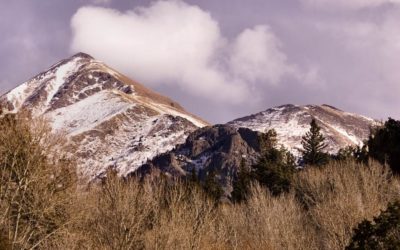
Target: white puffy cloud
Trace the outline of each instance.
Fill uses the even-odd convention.
[[[377,7],[387,4],[400,4],[400,0],[300,0],[301,2],[307,6],[313,7],[330,9],[334,8],[345,9],[351,9],[353,10],[366,8]]]
[[[220,30],[218,22],[207,12],[196,6],[187,4],[181,1],[158,1],[147,7],[141,7],[124,13],[113,9],[89,6],[80,8],[75,14],[71,21],[73,36],[71,47],[72,52],[84,51],[113,66],[132,77],[148,85],[154,86],[167,85],[177,87],[189,94],[233,104],[241,103],[251,95],[250,87],[260,81],[264,84],[276,85],[286,76],[297,76],[295,67],[289,64],[286,55],[282,52],[280,42],[268,26],[263,25],[247,29],[242,32],[234,39],[230,40],[223,36]]]
[[[239,77],[247,81],[256,81],[260,80],[275,84],[280,82],[281,78],[288,74],[293,74],[295,71],[293,67],[287,62],[287,57],[281,50],[281,45],[279,40],[271,31],[269,27],[263,25],[261,26],[257,26],[252,29],[246,29],[237,37],[233,44],[233,48],[230,60],[230,64],[232,71]]]

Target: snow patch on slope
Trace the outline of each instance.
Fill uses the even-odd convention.
[[[198,120],[191,116],[185,114],[172,108],[165,105],[157,104],[155,104],[160,112],[160,113],[165,114],[170,114],[174,116],[178,116],[184,118],[192,123],[199,128],[207,126],[207,124],[203,122]]]
[[[124,176],[135,171],[139,167],[156,156],[173,149],[175,145],[183,143],[187,136],[187,131],[185,128],[172,132],[168,129],[175,124],[170,116],[161,115],[150,117],[143,117],[144,120],[135,123],[129,119],[120,124],[117,130],[112,134],[106,135],[103,140],[97,137],[86,136],[80,145],[79,152],[85,152],[89,154],[95,154],[96,158],[90,157],[84,160],[81,170],[84,175],[94,177],[100,175],[110,166],[117,168],[119,175]],[[105,149],[104,153],[98,154],[99,151],[103,152]]]
[[[103,91],[82,100],[69,106],[58,109],[52,112],[47,115],[52,122],[52,126],[53,130],[66,130],[67,133],[72,136],[76,135],[94,128],[101,123],[113,116],[126,110],[135,105],[133,104],[125,102],[117,95],[109,92]]]
[[[177,117],[181,117],[189,121],[197,127],[201,128],[202,127],[209,125],[204,122],[189,115],[175,109],[169,106],[162,104],[150,101],[151,100],[146,100],[145,105],[156,111],[160,114],[168,114]],[[143,102],[139,96],[136,101]]]
[[[145,123],[136,130],[134,139],[129,141],[129,145],[123,148],[123,152],[119,152],[119,157],[115,159],[115,163],[119,168],[120,175],[125,175],[136,170],[137,168],[158,155],[173,149],[176,145],[184,142],[186,138],[185,131],[181,130],[174,133],[170,133],[166,130],[154,131],[154,127],[159,126],[163,126],[164,128],[168,128],[172,125],[172,121],[164,115],[161,115],[147,120]],[[134,152],[141,148],[140,154]]]
[[[27,82],[23,84],[22,84],[19,86],[10,91],[6,96],[7,100],[12,103],[12,105],[15,107],[20,107],[18,106],[22,105],[22,101],[26,99],[29,94],[28,84]]]
[[[331,125],[328,124],[328,126],[329,126],[336,131],[352,142],[354,145],[361,146],[363,145],[363,141],[359,138],[340,127],[339,126]]]
[[[44,105],[44,108],[48,108],[49,104],[56,94],[61,86],[65,83],[67,78],[73,73],[77,71],[81,65],[77,62],[81,59],[78,57],[70,61],[58,67],[58,68],[55,73],[54,72],[55,77],[51,84],[46,85],[47,99]]]

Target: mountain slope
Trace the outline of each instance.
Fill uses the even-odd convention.
[[[123,175],[127,174],[158,154],[170,150],[176,145],[184,142],[188,134],[200,127],[208,125],[208,123],[185,111],[179,104],[168,98],[154,92],[137,83],[84,53],[79,53],[54,65],[48,70],[40,74],[0,97],[0,104],[9,112],[17,112],[21,110],[28,110],[33,117],[44,117],[48,119],[54,131],[65,133],[70,143],[69,151],[78,157],[79,169],[87,177],[92,178],[103,172],[108,166],[113,166]]]
[[[257,162],[260,154],[260,134],[274,128],[278,135],[278,142],[287,148],[296,156],[300,156],[302,136],[309,131],[311,119],[315,118],[322,129],[322,133],[326,136],[328,146],[327,151],[334,154],[341,148],[351,145],[361,145],[369,135],[371,127],[377,125],[376,121],[366,117],[345,112],[327,105],[318,106],[314,105],[301,106],[289,105],[283,105],[263,112],[238,119],[223,125],[210,126],[196,130],[190,134],[184,143],[171,150],[156,157],[139,168],[134,174],[145,175],[151,173],[161,173],[175,177],[190,177],[194,172],[199,180],[203,181],[212,173],[224,189],[225,195],[229,196],[232,190],[232,182],[243,160],[246,166],[252,166]]]
[[[232,180],[234,179],[242,161],[249,167],[257,162],[260,152],[260,143],[259,141],[260,133],[248,129],[242,128],[237,129],[228,125],[215,125],[201,128],[191,133],[184,144],[179,145],[174,149],[158,156],[139,168],[134,174],[138,174],[142,176],[151,173],[162,173],[169,176],[180,177],[189,177],[195,173],[198,179],[204,181],[211,173],[215,174],[217,180],[225,190],[226,195],[230,194],[232,190]]]
[[[312,118],[316,118],[318,125],[322,127],[322,132],[326,137],[328,145],[327,151],[331,153],[335,153],[341,148],[351,145],[362,145],[363,141],[368,138],[370,132],[370,128],[378,124],[376,120],[359,115],[348,113],[328,105],[323,105],[319,106],[315,105],[298,106],[289,104],[269,109],[265,111],[238,119],[227,123],[237,128],[243,127],[256,131],[264,132],[270,129],[275,129],[278,135],[279,142],[288,149],[295,155],[299,155],[302,148],[301,141],[302,136],[309,130],[309,125]]]

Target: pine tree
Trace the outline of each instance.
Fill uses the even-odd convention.
[[[372,132],[368,142],[369,156],[380,162],[382,164],[388,164],[391,168],[394,173],[400,174],[400,121],[390,118],[385,122],[384,126],[375,129]]]
[[[204,191],[212,198],[213,198],[218,201],[219,200],[220,200],[224,193],[224,192],[217,178],[215,170],[211,170],[207,175],[204,182]]]
[[[241,161],[240,167],[237,172],[237,175],[233,183],[232,200],[235,202],[240,202],[246,200],[249,194],[251,182],[251,173],[246,165],[245,160],[243,157]]]
[[[320,131],[321,129],[317,124],[315,119],[312,119],[310,126],[311,126],[309,132],[307,132],[305,136],[302,137],[303,155],[303,163],[307,165],[313,165],[320,166],[328,162],[328,154],[324,152],[327,145],[324,141],[326,140]]]
[[[261,134],[260,139],[260,150],[262,154],[263,154],[269,150],[270,150],[277,147],[277,134],[275,130],[274,129],[270,129],[265,133]]]
[[[282,147],[281,149],[277,149],[277,135],[274,130],[270,130],[265,134],[261,137],[261,141],[262,149],[261,156],[257,164],[253,165],[253,173],[254,179],[258,181],[262,185],[266,187],[270,190],[272,194],[277,195],[289,191],[294,173],[296,168],[295,160],[292,154]]]
[[[253,166],[255,179],[261,184],[269,189],[273,195],[278,195],[284,192],[288,192],[291,186],[293,175],[295,172],[296,166],[294,158],[290,152],[283,148],[279,149],[273,148],[269,150],[262,156],[257,164]]]
[[[393,203],[389,204],[388,208],[384,211],[377,217],[375,217],[372,221],[366,220],[362,221],[354,230],[354,234],[349,245],[345,248],[349,250],[364,249],[400,249],[400,204],[398,201]]]
[[[194,166],[191,170],[189,177],[189,182],[191,183],[198,184],[199,182],[198,173],[197,175],[196,169]]]

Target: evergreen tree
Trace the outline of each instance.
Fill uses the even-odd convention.
[[[382,127],[376,129],[372,132],[368,142],[369,156],[375,159],[383,164],[388,164],[391,168],[393,172],[399,174],[400,172],[400,122],[393,119],[389,118]]]
[[[218,181],[216,177],[216,173],[215,170],[211,170],[207,175],[204,182],[204,189],[205,191],[208,195],[216,200],[219,200],[222,196],[224,193],[223,189],[222,189],[221,185]]]
[[[295,159],[291,153],[284,148],[278,149],[276,147],[276,132],[273,130],[269,130],[265,135],[261,137],[261,145],[264,145],[262,154],[257,164],[253,166],[254,171],[253,174],[254,178],[261,184],[269,189],[273,195],[279,195],[280,193],[289,191],[294,173],[296,168]]]
[[[249,194],[251,182],[251,173],[246,165],[244,157],[241,162],[239,170],[237,171],[237,175],[233,182],[232,200],[235,202],[240,202],[246,200]]]
[[[354,234],[349,245],[345,248],[349,250],[362,249],[400,249],[400,202],[396,202],[389,205],[387,209],[381,213],[378,217],[374,218],[372,222],[367,220],[365,220],[359,224],[357,228],[354,230]]]
[[[199,183],[199,180],[198,175],[196,171],[196,169],[194,166],[191,170],[189,177],[189,183],[193,183],[195,184]]]
[[[277,134],[275,130],[273,129],[271,129],[264,133],[260,136],[260,150],[262,154],[272,149],[277,147]]]
[[[273,195],[278,195],[282,193],[290,190],[292,180],[296,167],[295,161],[293,155],[284,148],[278,149],[273,148],[269,150],[262,156],[260,160],[257,164],[253,166],[255,179],[259,181],[259,183],[265,186],[270,190]]]
[[[368,163],[368,151],[366,146],[365,145],[361,147],[359,146],[353,147],[355,146],[348,146],[339,150],[337,154],[331,156],[332,159],[335,160],[339,161],[354,160],[359,163],[369,164]]]
[[[327,146],[325,139],[321,132],[320,133],[321,128],[317,124],[315,119],[312,119],[310,126],[311,126],[309,132],[307,132],[305,136],[302,137],[303,155],[303,163],[307,165],[315,165],[319,166],[327,163],[328,159],[328,154],[323,151]]]

